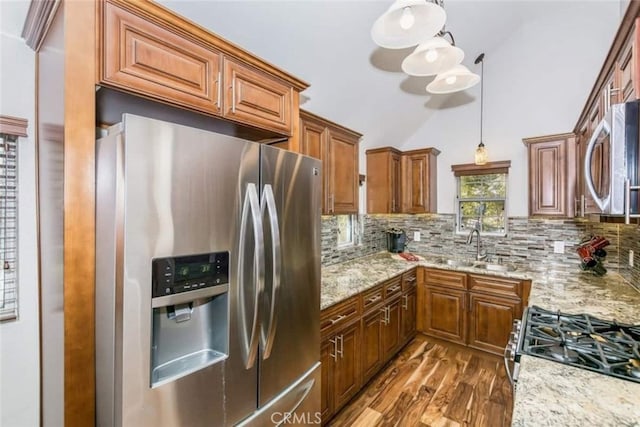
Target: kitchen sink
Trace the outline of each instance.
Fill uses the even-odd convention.
[[[484,263],[480,264],[476,264],[473,268],[484,269],[488,271],[508,272],[512,272],[517,270],[517,267],[513,265],[509,264],[499,264]]]
[[[451,259],[442,258],[440,259],[435,260],[436,263],[441,264],[446,264],[453,267],[469,267],[473,266],[474,262],[472,261],[467,260]]]

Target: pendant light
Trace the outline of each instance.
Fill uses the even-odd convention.
[[[371,31],[372,38],[376,44],[384,48],[399,49],[413,46],[436,35],[444,26],[446,19],[446,13],[440,5],[426,0],[396,0],[383,15],[376,20]]]
[[[480,142],[478,146],[475,151],[475,165],[485,165],[488,161],[488,153],[486,148],[483,142],[483,94],[484,78],[483,74],[484,62],[484,53],[481,53],[474,62],[476,65],[481,62],[481,90],[480,99],[481,103],[480,112]]]
[[[462,65],[457,65],[450,69],[437,75],[433,81],[427,85],[426,89],[429,93],[436,94],[446,94],[468,89],[476,84],[480,81],[480,76],[473,73],[466,67]]]
[[[440,33],[434,37],[417,46],[413,53],[408,56],[402,63],[402,70],[409,75],[418,76],[429,76],[439,74],[451,69],[455,66],[460,64],[464,58],[464,52],[455,45],[455,41],[450,31]],[[443,37],[448,34],[451,39],[452,43],[450,43]]]

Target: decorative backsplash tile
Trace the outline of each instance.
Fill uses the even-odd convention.
[[[574,266],[578,270],[580,261],[575,249],[582,240],[593,235],[603,235],[612,243],[606,248],[607,254],[604,266],[609,270],[618,271],[628,281],[640,288],[640,227],[634,225],[591,223],[578,219],[544,219],[520,217],[510,217],[508,221],[508,236],[497,236],[481,235],[482,247],[493,262],[499,261],[524,266],[530,269],[542,271],[552,266]],[[385,230],[392,227],[404,229],[409,239],[407,250],[411,252],[439,255],[451,257],[472,258],[476,256],[476,239],[470,245],[466,244],[468,234],[455,234],[455,215],[440,214],[398,215],[360,215],[361,244],[345,248],[337,248],[337,223],[334,216],[322,216],[322,265],[330,265],[385,250],[387,246]],[[564,241],[566,251],[562,254],[554,253],[554,241]],[[628,266],[628,250],[635,250],[635,268]],[[418,230],[422,236],[420,242],[413,241],[413,233]]]

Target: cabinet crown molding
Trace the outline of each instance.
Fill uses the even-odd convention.
[[[30,4],[21,35],[25,40],[26,44],[32,49],[37,52],[41,45],[55,16],[57,10],[62,0],[32,0]]]
[[[525,146],[536,143],[540,143],[544,142],[555,141],[566,139],[575,138],[575,134],[572,132],[567,132],[565,133],[555,134],[535,137],[523,138],[522,141]]]

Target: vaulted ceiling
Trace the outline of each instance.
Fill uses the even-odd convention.
[[[391,5],[392,1],[330,1],[196,1],[161,1],[168,7],[201,25],[309,82],[311,86],[304,94],[302,107],[364,133],[367,145],[401,145],[429,121],[438,120],[439,112],[477,101],[477,87],[460,94],[429,96],[424,89],[431,77],[409,77],[400,70],[402,60],[412,49],[390,50],[377,47],[370,37],[371,24]],[[593,32],[594,16],[601,16],[609,39],[593,48],[594,58],[589,58],[586,64],[597,63],[585,71],[588,77],[582,89],[584,100],[606,53],[601,47],[611,42],[616,25],[610,23],[619,19],[621,6],[618,0],[598,1],[446,0],[444,6],[448,16],[446,29],[452,32],[458,45],[465,53],[464,64],[479,73],[479,68],[472,63],[479,53],[486,52],[485,72],[491,68],[491,55],[528,24],[552,19],[556,16],[569,17],[565,25],[578,33],[576,38],[588,45],[590,36],[602,38],[602,30]],[[566,45],[567,51],[564,58],[554,58],[551,64],[539,63],[541,74],[575,65],[571,42],[558,38],[557,43]],[[541,46],[527,45],[521,49],[539,50]],[[564,34],[561,21],[555,30],[560,35]],[[502,70],[504,78],[509,75],[509,70]],[[540,43],[544,43],[549,37],[540,37]]]

